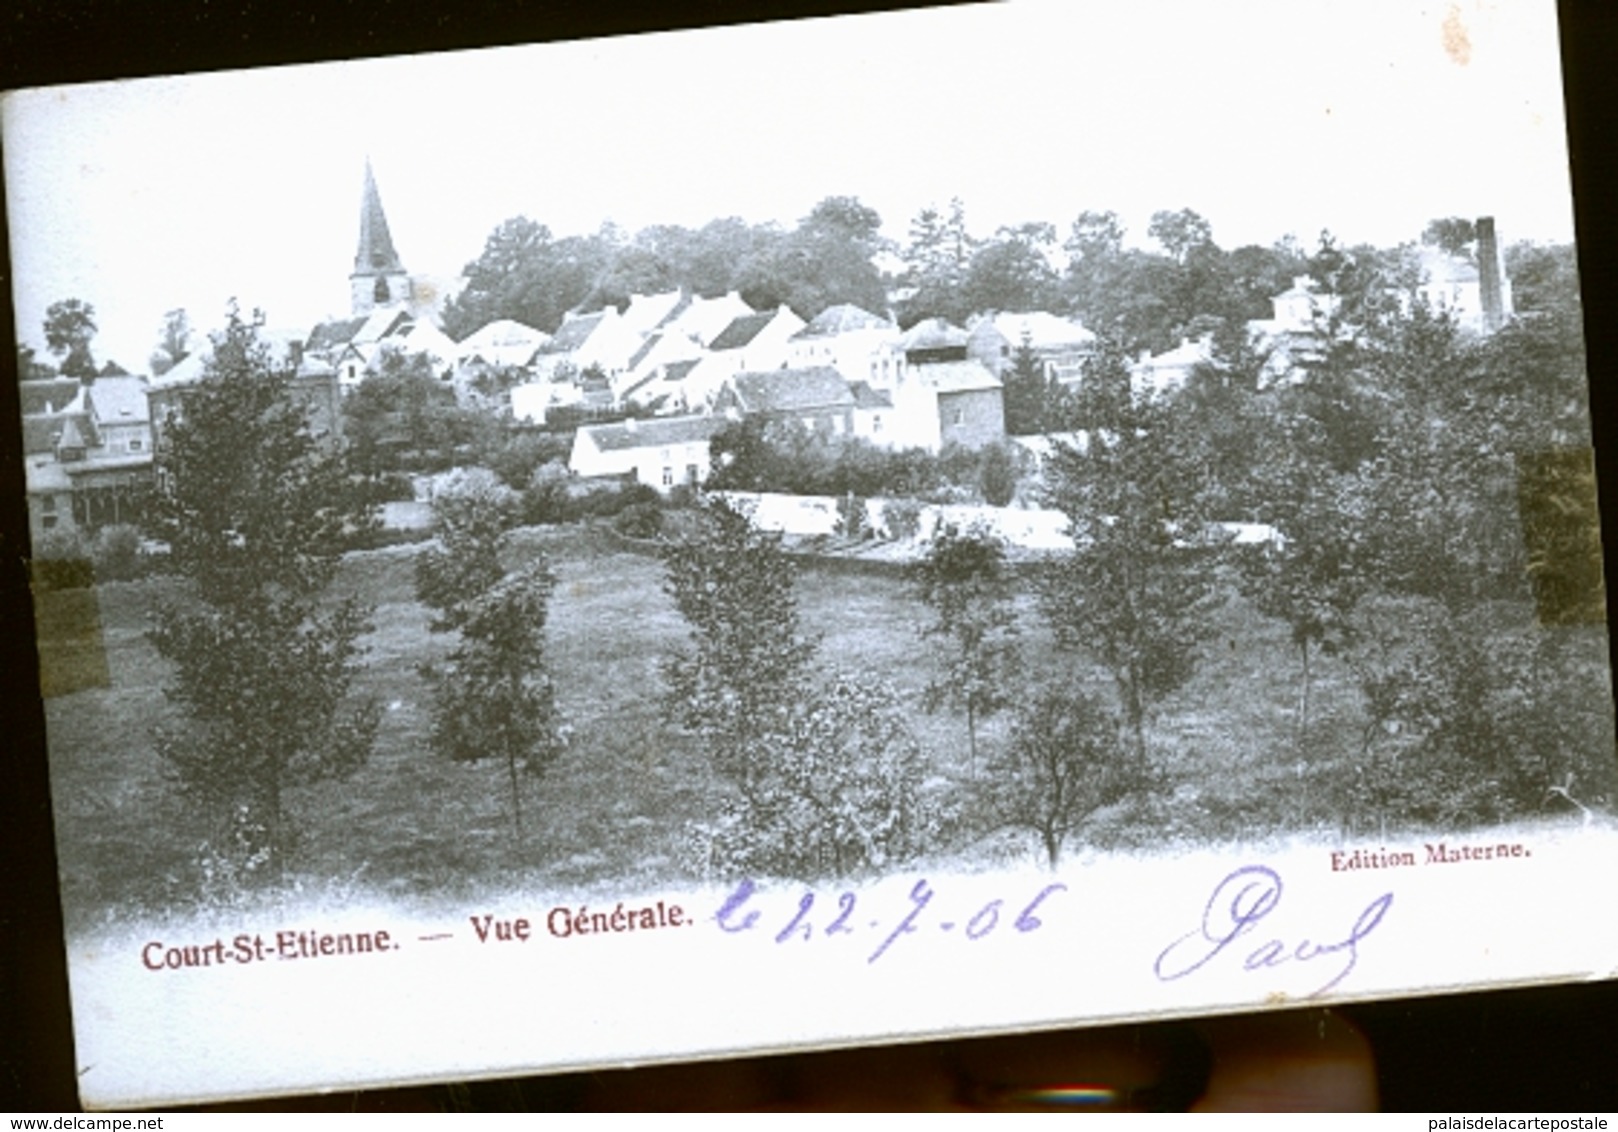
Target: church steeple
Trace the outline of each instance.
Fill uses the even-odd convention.
[[[370,163],[367,158],[362,199],[359,237],[353,272],[350,277],[353,313],[357,316],[367,314],[374,309],[408,301],[410,294],[409,279],[393,243]]]

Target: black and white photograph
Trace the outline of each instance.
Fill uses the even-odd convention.
[[[80,1095],[92,1108],[210,1100],[1028,1030],[1595,977],[1618,965],[1592,885],[1618,865],[1618,780],[1596,476],[1556,15],[1550,3],[1053,3],[1034,0],[13,91],[1,103],[31,581]]]

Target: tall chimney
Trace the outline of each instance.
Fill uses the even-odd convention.
[[[1499,330],[1505,320],[1502,297],[1501,264],[1493,217],[1479,217],[1475,223],[1480,291],[1485,331],[1490,333]]]

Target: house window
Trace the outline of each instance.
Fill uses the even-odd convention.
[[[685,482],[688,484],[696,484],[699,479],[699,466],[695,463],[690,463],[686,465],[685,474]]]
[[[51,495],[46,495],[41,497],[41,507],[42,511],[48,514],[56,512],[57,502],[56,497]]]
[[[662,472],[661,483],[664,488],[671,488],[674,484],[674,471],[672,466],[664,466]]]
[[[128,449],[132,452],[137,452],[142,450],[143,446],[143,441],[139,438],[131,438],[128,443]]]
[[[882,432],[882,417],[878,414],[873,414],[872,421],[871,430],[873,434]]]
[[[960,407],[955,407],[952,413],[952,423],[956,426],[962,426],[964,423],[964,409]]]
[[[58,520],[56,515],[52,514],[44,514],[41,519],[41,529],[49,531],[55,528]]]

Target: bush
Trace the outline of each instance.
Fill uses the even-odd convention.
[[[838,497],[837,504],[838,524],[837,529],[839,534],[848,539],[868,540],[874,537],[874,532],[869,519],[868,510],[864,500],[850,493]]]
[[[920,518],[924,505],[913,499],[895,499],[882,501],[882,523],[888,538],[895,540],[913,540],[920,531]]]
[[[940,847],[941,811],[924,787],[926,762],[905,721],[895,692],[877,682],[833,673],[818,686],[805,687],[796,703],[782,705],[771,725],[755,736],[749,773],[733,779],[737,793],[723,802],[716,820],[695,830],[696,864],[705,872],[730,876],[787,877],[805,881],[850,877],[901,867],[922,853]]]
[[[1016,463],[1012,455],[1005,446],[996,444],[983,450],[979,470],[979,484],[985,501],[992,506],[1001,507],[1007,506],[1014,497],[1018,477]]]
[[[145,573],[145,557],[142,551],[141,536],[137,528],[127,524],[117,524],[101,529],[96,536],[91,551],[96,579],[101,581],[128,580],[140,577]]]
[[[614,529],[625,536],[640,539],[653,539],[661,532],[663,514],[662,510],[657,504],[646,502],[632,504],[617,514],[613,521]]]

